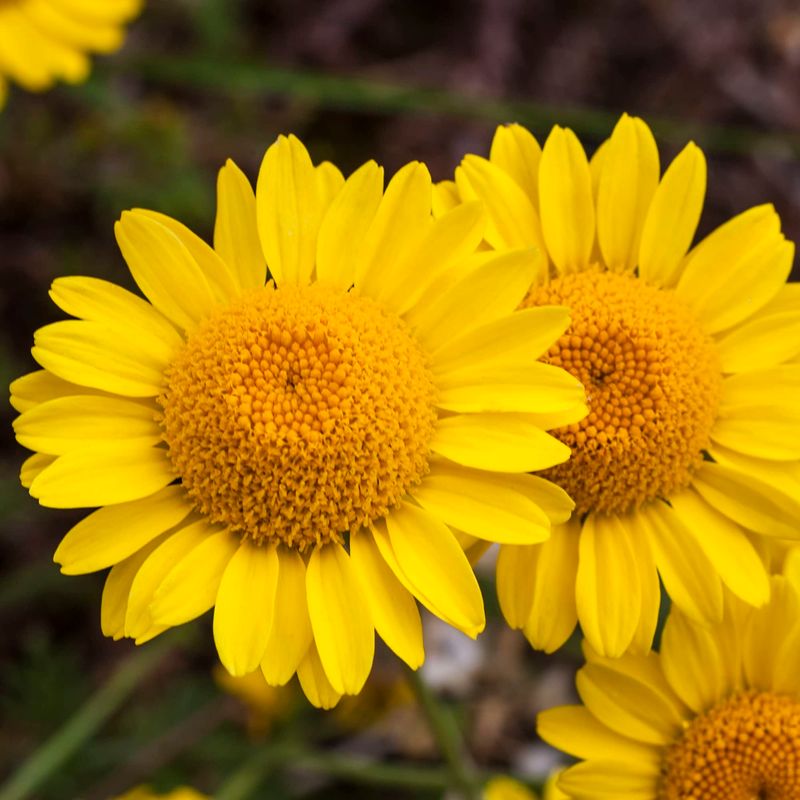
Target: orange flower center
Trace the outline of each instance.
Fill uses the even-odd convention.
[[[626,513],[655,498],[664,497],[690,483],[692,471],[702,459],[720,400],[721,376],[718,356],[713,342],[673,291],[657,289],[634,277],[592,270],[554,279],[545,286],[532,288],[522,306],[561,304],[571,308],[572,325],[543,359],[567,370],[585,385],[590,414],[582,421],[553,432],[573,450],[570,460],[546,472],[545,476],[562,486],[575,499],[577,512]]]
[[[800,796],[800,702],[795,698],[767,692],[750,691],[729,698],[694,720],[677,743],[667,751],[657,800],[797,800]]]
[[[166,393],[160,398],[164,436],[175,471],[201,514],[257,542],[277,541],[302,551],[310,546],[342,540],[342,533],[383,516],[428,470],[429,446],[435,426],[434,388],[424,355],[403,321],[367,299],[318,286],[275,288],[271,285],[249,294],[199,325],[168,370]]]

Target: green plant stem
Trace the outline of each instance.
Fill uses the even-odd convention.
[[[458,726],[450,711],[439,702],[418,671],[407,670],[408,680],[426,719],[435,740],[447,765],[451,780],[451,785],[460,792],[464,800],[478,800],[479,796],[478,778],[465,752],[463,740]]]
[[[105,684],[72,716],[68,722],[29,757],[0,789],[0,800],[23,800],[28,797],[51,776],[54,772],[89,740],[103,724],[128,698],[137,687],[147,678],[175,647],[175,636],[173,635],[133,654],[119,667]]]
[[[277,770],[279,765],[290,763],[299,751],[295,747],[280,744],[265,748],[258,748],[223,784],[214,794],[214,800],[247,800],[271,773]]]

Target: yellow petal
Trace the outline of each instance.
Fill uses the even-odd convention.
[[[353,567],[359,581],[377,632],[390,648],[412,669],[417,669],[424,662],[424,653],[422,629],[420,614],[413,596],[406,590],[383,559],[370,531],[362,530],[352,532],[350,538],[350,549]]]
[[[676,289],[677,294],[695,313],[707,331],[714,333],[727,329],[749,317],[774,298],[789,276],[794,256],[794,245],[781,236],[779,218],[772,205],[762,205],[738,215],[714,231],[689,253]]]
[[[641,585],[629,529],[617,515],[589,514],[584,522],[579,541],[579,560],[576,577],[576,596],[577,612],[585,637],[598,652],[611,657],[620,656],[630,645],[637,628],[641,613]]]
[[[102,323],[87,321],[67,320],[48,325],[36,331],[31,353],[40,365],[65,381],[131,397],[153,397],[162,393],[165,381],[164,370],[168,363],[146,348],[146,342],[122,336]]]
[[[499,125],[494,135],[490,151],[490,161],[508,173],[524,191],[535,210],[539,211],[538,184],[538,171],[542,150],[535,137],[525,128],[519,124]]]
[[[294,674],[313,641],[306,597],[306,565],[298,552],[280,547],[278,551],[279,564],[278,579],[275,594],[275,612],[261,668],[267,684],[281,686],[288,682]]]
[[[649,128],[641,119],[623,114],[609,139],[599,180],[597,203],[597,236],[605,264],[613,271],[631,273],[637,264],[644,221],[659,180],[660,169],[658,152],[655,140]]]
[[[680,518],[671,508],[661,501],[655,501],[636,512],[646,526],[657,567],[667,592],[675,605],[694,620],[706,624],[721,621],[723,609],[723,598],[721,582],[713,561],[708,558],[694,535],[687,530]]]
[[[383,194],[383,169],[370,160],[352,174],[330,204],[322,220],[317,241],[316,272],[318,281],[328,284],[343,291],[348,291],[355,281],[355,261],[353,254],[363,241],[376,213]]]
[[[397,267],[416,246],[432,224],[431,213],[432,182],[427,167],[417,162],[411,162],[399,170],[390,181],[359,247],[354,254],[355,286],[359,293],[372,298],[379,297],[386,283],[391,280]]]
[[[119,247],[138,286],[151,303],[172,322],[186,330],[192,330],[199,321],[212,313],[217,303],[210,284],[198,263],[176,234],[152,217],[137,211],[124,212],[115,226],[115,233]]]
[[[30,493],[44,506],[55,508],[73,508],[103,506],[144,498],[159,491],[173,481],[175,477],[166,449],[116,444],[90,450],[73,452],[61,456],[35,478],[30,487]]]
[[[273,620],[275,595],[278,578],[279,562],[275,545],[257,546],[245,540],[227,564],[221,579],[215,605],[213,627],[215,641],[220,661],[231,675],[242,676],[250,673],[258,667],[264,655]]]
[[[158,546],[153,550],[138,570],[130,589],[125,618],[124,634],[137,640],[151,638],[154,630],[159,632],[165,630],[167,626],[154,624],[150,611],[150,607],[155,593],[173,566],[204,541],[208,534],[208,526],[201,521],[189,525],[160,538]]]
[[[49,455],[36,453],[25,460],[22,465],[20,471],[20,480],[21,484],[24,488],[29,489],[34,480],[45,469],[55,462],[56,457]]]
[[[502,612],[509,626],[515,629],[521,629],[529,618],[534,596],[534,579],[540,547],[532,545],[513,545],[505,544],[500,547],[496,564],[496,585],[499,604]]]
[[[200,268],[210,287],[215,299],[218,303],[225,304],[237,298],[241,293],[242,288],[238,279],[238,274],[231,265],[227,264],[211,247],[181,222],[161,213],[144,209],[134,209],[132,213],[141,214],[158,222],[175,235],[194,259]]]
[[[49,293],[54,303],[71,316],[104,324],[111,328],[122,329],[139,340],[146,338],[148,348],[167,362],[172,358],[176,349],[182,346],[183,339],[174,326],[158,311],[143,299],[112,283],[96,278],[77,276],[69,276],[55,279]]]
[[[693,239],[701,214],[706,188],[706,162],[702,151],[691,141],[673,161],[666,171],[653,196],[644,224],[639,251],[639,274],[646,282],[659,287],[671,288],[676,284],[680,275],[681,262]]]
[[[344,176],[337,166],[329,161],[322,161],[315,169],[319,191],[320,203],[324,213],[328,208],[333,200],[342,188],[345,182]]]
[[[332,686],[341,694],[357,694],[362,688],[371,669],[374,655],[374,628],[370,612],[365,604],[357,577],[349,555],[339,544],[314,548],[308,563],[306,582],[308,606],[315,643],[326,674]]]
[[[800,353],[800,309],[772,314],[762,314],[758,313],[741,325],[724,334],[716,343],[723,373],[735,373],[772,367],[795,357]]]
[[[434,218],[438,218],[459,205],[461,200],[455,181],[443,180],[433,185],[432,202],[432,210]]]
[[[41,404],[24,413],[13,422],[18,442],[28,449],[58,455],[99,446],[111,442],[118,442],[126,447],[136,445],[147,447],[157,444],[162,440],[162,433],[156,421],[157,412],[155,408],[134,401],[111,397],[74,395],[55,399]]]
[[[277,285],[306,285],[312,277],[315,261],[317,236],[323,210],[317,175],[306,148],[295,136],[281,136],[266,152],[259,173],[256,190],[257,219],[262,249],[270,272]]]
[[[800,458],[800,408],[796,405],[786,403],[788,398],[779,394],[781,388],[773,384],[761,384],[770,387],[769,396],[765,391],[757,404],[723,405],[720,409],[710,435],[714,442],[740,453],[758,458],[785,461],[794,461]]]
[[[595,215],[589,166],[584,150],[574,133],[570,130],[555,126],[545,142],[539,168],[539,190],[543,235],[550,255],[560,275],[584,270],[588,267],[595,235]]]
[[[646,764],[600,760],[581,762],[565,770],[558,779],[558,787],[566,796],[575,800],[651,800],[656,797],[661,780],[659,770]]]
[[[576,599],[576,588],[580,535],[580,522],[576,519],[567,524],[554,527],[549,539],[536,547],[536,558],[535,569],[529,577],[533,590],[532,601],[528,617],[523,626],[524,634],[533,647],[551,653],[561,647],[574,631],[578,618]]]
[[[484,204],[488,217],[484,236],[489,245],[498,250],[533,248],[546,254],[539,217],[530,199],[513,178],[500,167],[488,160],[475,155],[467,155],[455,174],[457,187],[463,201],[479,200]],[[546,257],[542,262],[546,266]]]
[[[32,0],[24,5],[25,13],[47,41],[52,39],[70,46],[102,52],[112,52],[121,46],[123,32],[119,26],[98,21],[94,24],[88,25],[61,10],[58,3],[54,4],[43,0]]]
[[[62,574],[82,574],[96,571],[120,562],[161,534],[181,522],[191,512],[191,506],[181,486],[168,486],[160,491],[146,498],[99,509],[76,524],[63,538],[54,555],[54,562],[61,564]]]
[[[638,763],[659,764],[661,757],[658,748],[652,747],[613,731],[592,715],[583,705],[553,707],[537,714],[536,726],[538,735],[549,744],[557,749],[581,759],[608,759]]]
[[[13,381],[10,386],[10,403],[18,412],[22,413],[31,409],[42,403],[58,398],[73,395],[98,395],[106,397],[113,396],[105,392],[78,385],[62,379],[46,370],[38,370],[27,374]]]
[[[645,655],[650,652],[660,617],[662,591],[656,564],[648,538],[647,529],[635,515],[625,520],[631,531],[630,541],[633,546],[635,559],[638,568],[641,591],[641,612],[638,625],[629,649],[632,654]]]
[[[457,415],[440,419],[430,446],[432,451],[462,465],[479,469],[502,472],[531,472],[545,469],[567,460],[571,452],[569,447],[531,422],[522,414],[485,414]]]
[[[415,500],[432,514],[449,525],[481,539],[516,544],[533,544],[545,540],[550,534],[550,521],[546,513],[536,502],[537,485],[523,485],[512,481],[509,476],[481,472],[440,461],[431,463],[431,471],[423,480],[421,484],[410,491]]]
[[[740,527],[702,500],[691,488],[670,497],[670,504],[689,532],[695,539],[727,587],[736,595],[751,605],[760,606],[769,599],[769,581],[763,564],[751,542]]]
[[[568,309],[558,306],[540,306],[522,310],[472,329],[450,341],[437,352],[431,367],[437,378],[437,385],[450,386],[462,383],[474,375],[481,375],[489,368],[494,369],[508,365],[527,365],[533,363],[546,352],[568,327],[569,323]]]
[[[470,564],[452,533],[445,524],[426,511],[402,501],[386,518],[389,539],[398,566],[413,589],[415,595],[430,611],[474,639],[484,627],[485,618],[481,593]]]
[[[240,544],[240,538],[226,530],[220,531],[209,525],[208,534],[202,543],[193,549],[173,567],[156,591],[150,610],[154,623],[166,625],[178,625],[200,616],[213,606],[224,570]]]
[[[263,287],[266,281],[266,266],[258,234],[255,197],[251,184],[245,175],[233,161],[228,159],[224,167],[219,170],[217,185],[217,210],[214,232],[214,248],[220,256],[236,274],[239,285],[244,289]]]
[[[313,642],[298,667],[297,673],[300,684],[307,698],[314,706],[324,709],[331,709],[341,700],[341,693],[336,691],[331,684],[323,667],[317,648]]]

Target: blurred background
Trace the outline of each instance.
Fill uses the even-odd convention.
[[[525,124],[543,141],[554,122],[573,127],[591,153],[624,111],[645,117],[658,135],[663,165],[692,138],[709,157],[709,185],[700,234],[751,205],[774,202],[790,239],[800,240],[800,10],[794,0],[562,0],[150,0],[119,54],[96,59],[88,83],[35,96],[14,88],[0,118],[0,384],[35,368],[29,353],[33,330],[60,317],[46,293],[56,276],[86,273],[133,287],[113,238],[113,224],[123,209],[142,205],[174,216],[210,240],[218,169],[230,156],[254,179],[264,150],[279,133],[294,132],[304,140],[316,162],[330,158],[346,173],[373,157],[391,172],[413,158],[427,162],[435,179],[449,178],[464,152],[486,154],[496,124],[515,121]],[[263,780],[253,797],[441,797],[439,757],[394,660],[382,652],[364,698],[329,714],[315,712],[292,687],[279,693],[236,687],[250,699],[249,708],[215,680],[208,618],[152,647],[151,660],[123,672],[144,650],[104,640],[98,627],[102,574],[67,579],[52,565],[52,552],[78,514],[40,509],[17,484],[24,452],[11,437],[12,410],[0,409],[0,781],[112,681],[112,689],[95,711],[103,721],[88,747],[66,761],[33,795],[44,800],[104,800],[144,781],[164,790],[185,782],[209,793],[242,773],[269,741],[298,742],[313,752]],[[537,709],[569,701],[580,648],[575,641],[554,658],[532,653],[522,637],[501,625],[488,565],[483,578],[489,617],[488,632],[475,643],[431,624],[425,677],[459,719],[479,770],[515,772],[538,782],[556,762],[553,754],[535,740],[534,719]],[[384,767],[409,759],[421,767],[417,783],[393,789],[358,775],[362,756]]]

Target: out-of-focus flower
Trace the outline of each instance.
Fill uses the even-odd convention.
[[[615,657],[630,649],[647,653],[657,624],[660,598],[659,576],[675,605],[692,619],[714,622],[722,618],[724,585],[754,607],[768,600],[769,581],[753,542],[798,537],[800,460],[800,284],[787,284],[795,249],[783,236],[779,217],[771,205],[757,206],[735,217],[692,247],[706,189],[706,161],[700,149],[690,142],[662,174],[654,137],[644,121],[624,115],[590,162],[573,131],[555,126],[542,149],[529,132],[517,124],[497,129],[489,160],[468,154],[451,181],[437,187],[435,207],[440,214],[464,201],[483,200],[489,214],[484,243],[493,250],[538,247],[535,279],[522,306],[527,309],[557,302],[571,308],[571,326],[543,359],[564,368],[585,384],[590,412],[585,419],[562,426],[555,434],[571,448],[572,458],[542,474],[566,490],[576,502],[576,514],[541,545],[502,545],[497,564],[498,597],[509,624],[523,630],[534,646],[550,652],[564,644],[578,622],[594,650]]]
[[[724,619],[711,627],[699,624],[674,607],[664,629],[661,652],[644,655],[627,654],[619,659],[604,658],[586,646],[587,664],[577,673],[577,688],[584,705],[559,707],[539,713],[538,733],[552,745],[583,760],[563,772],[558,782],[561,790],[576,800],[603,798],[637,798],[641,800],[673,800],[755,798],[778,800],[800,797],[800,591],[784,576],[773,576],[770,602],[757,610],[727,591]]]
[[[284,685],[296,671],[306,695],[317,706],[332,707],[343,694],[358,694],[372,668],[375,632],[413,669],[425,658],[418,601],[448,623],[474,638],[486,622],[479,584],[453,530],[491,541],[530,545],[548,538],[552,521],[565,522],[574,505],[561,488],[530,473],[567,459],[570,449],[544,429],[581,418],[586,411],[581,384],[562,369],[536,362],[570,323],[564,307],[516,309],[535,275],[531,252],[478,253],[486,219],[480,203],[468,203],[434,220],[431,177],[423,164],[410,163],[383,189],[383,170],[369,161],[346,181],[331,163],[316,167],[298,139],[281,137],[265,154],[256,191],[233,162],[221,170],[214,250],[174,219],[149,211],[125,212],[116,229],[119,247],[148,302],[111,283],[84,277],[58,279],[50,295],[74,319],[38,330],[32,353],[43,369],[13,382],[17,439],[36,453],[23,464],[22,481],[42,505],[59,508],[100,507],[67,534],[54,556],[68,575],[112,567],[103,592],[102,627],[106,635],[143,641],[214,608],[214,636],[221,662],[232,675],[245,675],[260,666],[269,684]]]
[[[4,105],[9,81],[13,81],[29,91],[44,91],[60,79],[69,83],[80,83],[86,79],[90,70],[89,53],[111,53],[121,47],[124,37],[124,25],[141,12],[143,0],[1,0],[0,5],[0,107]]]
[[[483,800],[537,800],[537,795],[531,790],[519,782],[511,778],[504,776],[498,776],[491,779],[484,788],[483,795]]]
[[[189,787],[178,787],[165,794],[160,794],[155,792],[145,785],[133,788],[124,794],[111,799],[114,800],[212,800],[208,796],[204,795]]]

